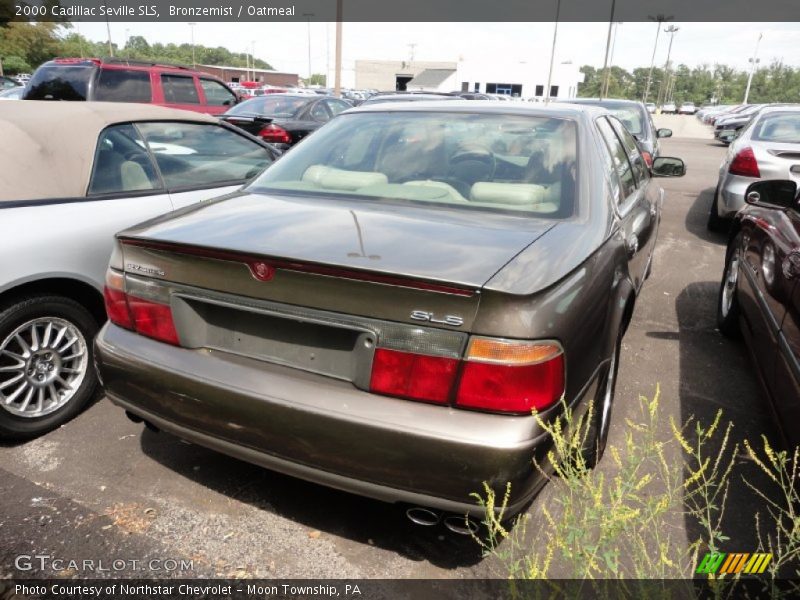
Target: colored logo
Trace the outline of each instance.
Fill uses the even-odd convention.
[[[772,554],[768,553],[725,553],[714,552],[707,553],[696,570],[696,574],[763,574],[772,559]]]

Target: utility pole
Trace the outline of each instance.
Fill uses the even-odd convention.
[[[130,59],[130,49],[129,44],[130,34],[128,33],[131,31],[127,28],[125,30],[125,43],[126,57],[129,61]]]
[[[310,23],[311,17],[316,15],[313,13],[303,13],[303,15],[307,20],[307,42],[308,64],[308,79],[306,82],[306,87],[310,86],[310,80],[312,75],[311,56],[311,30]]]
[[[336,9],[336,25],[335,58],[335,80],[334,95],[337,97],[341,97],[341,81],[342,59],[342,4],[343,0],[337,0]]]
[[[609,70],[608,65],[612,34],[612,30],[614,23],[615,4],[616,0],[612,0],[611,7],[611,12],[609,22],[604,62],[603,71],[603,81],[601,86],[600,97],[601,99],[606,96],[609,78]]]
[[[745,93],[743,103],[747,104],[751,87],[752,80],[756,66],[759,61],[756,57],[757,55],[759,45],[761,40],[763,36],[763,33],[759,33],[753,55],[753,57],[748,61],[751,62],[751,67],[748,79]]]
[[[106,21],[108,40],[109,56],[113,58],[114,54],[113,47],[111,38],[110,25],[107,10],[106,12]]]
[[[195,52],[194,31],[194,27],[198,23],[192,22],[187,23],[190,28],[191,34],[192,57],[193,67],[195,70],[197,65],[196,60]]]
[[[555,52],[557,39],[558,25],[560,13],[561,0],[557,0],[557,5],[555,22],[549,69],[548,75],[547,88],[545,98],[545,103],[549,103],[551,92],[551,86]]]
[[[662,14],[658,14],[656,17],[649,16],[648,19],[657,22],[657,34],[655,40],[651,63],[647,80],[645,92],[643,98],[643,102],[647,103],[647,100],[652,80],[652,75],[654,66],[654,62],[657,49],[658,41],[662,23],[674,18],[671,16],[666,16]]]
[[[671,53],[671,49],[675,34],[680,28],[674,25],[671,25],[664,30],[664,32],[670,35],[670,39],[667,57],[664,68],[664,76],[659,91],[657,103],[662,104],[662,92],[664,92],[663,102],[666,102],[669,82],[669,62]]]

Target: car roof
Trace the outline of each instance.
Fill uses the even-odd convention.
[[[431,101],[389,102],[372,104],[366,103],[345,112],[348,114],[362,112],[451,112],[455,110],[459,112],[518,115],[543,116],[548,116],[556,118],[570,118],[574,119],[586,114],[608,114],[607,110],[600,106],[559,103],[542,104],[536,103],[512,102],[493,100],[477,102],[473,100],[456,100],[445,102],[437,100]]]
[[[0,139],[4,141],[0,155],[3,168],[0,172],[0,201],[81,197],[85,195],[91,173],[98,136],[103,129],[114,124],[143,121],[179,121],[209,123],[218,123],[217,119],[197,113],[144,104],[93,102],[68,102],[20,100],[15,102],[4,102],[0,111]]]

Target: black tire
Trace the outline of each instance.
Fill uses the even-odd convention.
[[[598,387],[598,393],[593,408],[592,422],[586,437],[586,445],[582,452],[585,463],[588,468],[594,469],[602,458],[606,447],[610,426],[611,415],[619,367],[622,338],[621,330],[615,344],[612,356]]]
[[[710,208],[707,223],[707,229],[712,232],[720,232],[724,230],[724,220],[718,215],[717,199],[719,192],[719,184],[715,191]]]
[[[82,336],[87,358],[82,369],[83,377],[76,391],[63,405],[51,412],[38,417],[28,417],[15,414],[3,406],[0,406],[0,439],[19,440],[34,438],[58,427],[77,415],[87,404],[92,397],[97,385],[97,377],[94,369],[93,352],[93,339],[98,330],[98,323],[88,310],[80,304],[66,297],[54,295],[37,295],[15,300],[13,303],[0,306],[0,348],[4,348],[12,333],[18,328],[33,320],[47,318],[53,318],[70,324]],[[17,360],[4,355],[0,355],[0,359]],[[4,381],[0,373],[0,385]],[[5,388],[13,390],[13,385]]]
[[[739,251],[742,240],[742,235],[740,231],[730,242],[727,249],[724,269],[717,302],[717,326],[721,333],[731,339],[741,339],[740,318],[740,308],[737,294],[738,286],[738,261],[741,260]]]

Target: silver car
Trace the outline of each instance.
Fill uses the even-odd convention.
[[[750,184],[760,179],[789,179],[800,183],[800,106],[773,106],[764,108],[742,130],[740,135],[730,146],[727,154],[720,167],[718,183],[710,209],[707,228],[713,231],[723,229],[726,220],[731,218],[745,205],[744,194]]]
[[[0,286],[0,438],[22,438],[36,436],[60,425],[80,411],[91,397],[96,384],[91,340],[105,319],[103,292],[106,269],[116,231],[148,219],[237,189],[273,161],[274,151],[266,144],[207,115],[139,104],[22,101],[5,103],[0,112]]]

